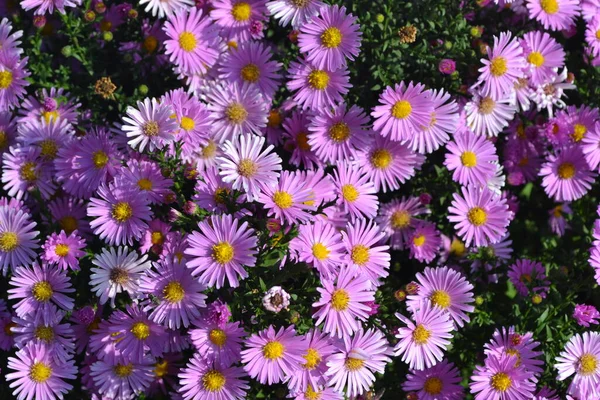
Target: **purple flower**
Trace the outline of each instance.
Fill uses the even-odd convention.
[[[577,304],[573,313],[573,317],[577,322],[580,326],[588,327],[592,324],[599,324],[600,313],[594,306],[582,304]]]
[[[445,59],[441,60],[438,66],[438,69],[441,74],[449,75],[456,71],[456,64],[454,60],[450,59]]]

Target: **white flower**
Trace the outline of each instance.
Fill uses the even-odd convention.
[[[279,286],[274,286],[266,292],[263,298],[262,303],[266,310],[271,311],[277,313],[284,309],[288,308],[290,304],[290,295],[284,290]]]

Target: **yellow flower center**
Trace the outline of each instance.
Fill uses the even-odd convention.
[[[212,257],[217,263],[221,264],[225,264],[231,261],[234,257],[234,249],[232,245],[227,242],[220,242],[211,248],[213,249]]]
[[[391,110],[391,115],[397,119],[404,119],[410,116],[412,112],[412,107],[411,103],[405,100],[400,100],[402,101],[397,101],[393,106]]]
[[[294,6],[298,8],[302,8],[304,7],[308,4],[310,0],[290,0],[290,1]]]
[[[582,375],[589,375],[595,373],[598,365],[598,360],[593,354],[585,353],[580,357],[579,362],[579,373]]]
[[[274,109],[269,112],[267,126],[271,128],[276,128],[281,126],[282,122],[282,115],[278,110]]]
[[[133,365],[131,364],[117,364],[113,369],[114,373],[120,378],[124,378],[128,377],[132,374],[133,370]]]
[[[350,129],[346,123],[342,122],[338,122],[333,125],[329,128],[329,137],[334,141],[339,143],[347,140],[350,136]]]
[[[112,269],[110,273],[109,278],[112,282],[123,285],[129,281],[129,276],[128,272],[124,269],[120,267],[117,267]]]
[[[249,178],[254,176],[258,170],[258,165],[253,160],[249,159],[243,159],[239,162],[238,167],[238,174],[243,177]]]
[[[226,380],[225,376],[221,373],[215,370],[209,370],[202,378],[202,384],[205,390],[212,392],[216,392],[221,390],[225,384]]]
[[[274,360],[282,357],[284,353],[285,348],[284,348],[283,344],[277,341],[268,341],[263,348],[262,352],[264,357],[269,360]]]
[[[498,372],[492,376],[490,383],[493,389],[500,392],[506,392],[512,385],[512,381],[510,377],[506,374],[502,372]]]
[[[575,174],[576,170],[574,164],[573,164],[569,162],[563,162],[558,168],[558,174],[560,179],[571,179]]]
[[[224,204],[226,199],[229,194],[229,189],[225,188],[217,188],[215,191],[214,197],[214,201],[219,204]]]
[[[112,208],[112,215],[113,219],[120,223],[126,222],[132,217],[133,213],[132,207],[126,202],[117,202]]]
[[[36,328],[35,333],[35,337],[39,340],[40,340],[44,341],[48,343],[52,341],[54,338],[54,331],[52,327],[46,326],[40,326]]]
[[[180,126],[183,130],[188,131],[190,131],[194,129],[195,127],[195,123],[193,119],[188,117],[185,117],[185,116],[181,118]]]
[[[108,163],[109,159],[108,154],[101,150],[94,152],[92,156],[92,160],[95,168],[98,169],[102,168]]]
[[[66,244],[62,244],[62,243],[55,246],[55,254],[60,257],[64,257],[68,255],[69,253],[69,246]]]
[[[507,66],[507,62],[506,58],[500,56],[491,60],[490,69],[491,74],[496,77],[504,75],[507,71],[508,70]]]
[[[330,251],[321,243],[315,243],[312,247],[312,252],[314,257],[321,261],[322,261],[328,258]]]
[[[13,81],[13,74],[9,71],[4,70],[6,71],[0,71],[0,90],[2,90],[6,89],[11,86],[11,85]]]
[[[413,341],[418,345],[423,345],[427,343],[431,336],[431,332],[422,325],[418,324],[412,334]]]
[[[317,391],[316,391],[309,385],[304,393],[304,396],[306,400],[320,400],[321,398],[321,393]]]
[[[316,368],[320,363],[322,359],[319,353],[316,349],[312,348],[307,349],[307,353],[303,356],[306,361],[306,363],[302,365],[305,369],[312,370]]]
[[[144,40],[142,45],[146,52],[150,54],[154,53],[158,46],[158,41],[156,37],[152,36],[147,36]],[[183,47],[181,44],[180,42],[181,47]]]
[[[329,27],[322,33],[320,37],[321,39],[322,45],[328,48],[337,48],[341,44],[343,35],[339,29],[335,27]]]
[[[251,63],[244,66],[241,70],[241,76],[244,81],[254,83],[258,81],[260,77],[260,70],[257,65]]]
[[[287,209],[293,206],[293,198],[289,193],[281,191],[276,191],[273,196],[273,201],[279,208],[283,209]]]
[[[331,300],[331,305],[334,310],[339,311],[343,311],[347,309],[350,301],[350,297],[347,291],[343,289],[337,289],[332,293]]]
[[[345,362],[345,366],[347,370],[351,371],[355,371],[360,369],[363,368],[364,362],[364,360],[358,359],[356,358],[348,357]]]
[[[56,111],[44,111],[42,112],[42,116],[44,120],[47,124],[51,122],[49,121],[56,120],[57,120],[59,116],[59,112],[55,110]]]
[[[450,249],[450,253],[457,257],[461,257],[465,254],[466,250],[466,248],[463,242],[457,239],[453,239],[451,243]]]
[[[494,100],[489,97],[485,97],[480,100],[479,106],[479,110],[480,114],[487,115],[491,114],[494,110],[496,104]]]
[[[185,296],[185,291],[180,283],[176,281],[170,281],[164,288],[162,292],[164,299],[171,303],[179,303]]]
[[[300,132],[296,137],[296,141],[299,148],[303,151],[310,151],[311,147],[308,143],[308,136],[306,132]]]
[[[426,237],[422,234],[418,234],[420,235],[415,235],[413,238],[413,244],[418,247],[421,247],[426,241]]]
[[[144,124],[142,129],[144,134],[147,136],[152,137],[157,136],[159,133],[159,126],[157,122],[153,121],[149,121]]]
[[[169,366],[167,360],[163,360],[158,362],[155,365],[154,373],[157,378],[161,378],[168,374],[168,368]]]
[[[136,322],[132,327],[131,329],[131,333],[139,340],[143,340],[147,339],[150,335],[150,327],[146,324],[143,322]]]
[[[216,154],[217,149],[217,145],[215,141],[210,140],[208,144],[202,148],[201,153],[203,158],[211,158],[215,156]]]
[[[152,190],[153,186],[153,185],[152,181],[146,178],[141,178],[143,179],[138,180],[137,184],[140,189],[146,191]]]
[[[435,290],[431,295],[429,299],[433,305],[438,307],[444,309],[448,308],[451,304],[451,298],[448,292],[447,292],[443,290]]]
[[[69,234],[71,233],[78,228],[78,223],[76,218],[72,216],[65,216],[59,220],[59,224],[62,229],[65,230],[65,233]]]
[[[162,232],[158,231],[155,231],[151,233],[151,243],[154,245],[162,245],[164,242],[164,236]]]
[[[406,211],[397,211],[392,214],[391,219],[391,224],[393,229],[400,229],[405,228],[409,225],[411,221],[411,217],[409,213]]]
[[[182,49],[186,52],[191,52],[195,50],[197,46],[197,40],[194,34],[190,32],[186,31],[185,31],[179,35],[179,44]]]
[[[370,161],[373,166],[378,169],[384,169],[388,167],[391,163],[393,158],[391,152],[385,149],[377,149],[371,153]]]
[[[241,103],[234,102],[226,108],[225,112],[228,119],[231,123],[236,124],[241,124],[246,121],[248,116],[248,112]]]
[[[210,331],[209,336],[209,340],[214,344],[220,347],[224,346],[226,342],[227,338],[226,334],[223,330],[219,329],[214,329]]]
[[[597,40],[600,40],[600,29],[596,31],[595,36]]]
[[[47,302],[52,298],[53,294],[53,289],[51,285],[48,281],[39,281],[33,285],[32,290],[32,294],[35,300],[39,302]]]
[[[347,184],[342,186],[342,195],[343,199],[349,202],[353,202],[357,200],[359,196],[359,193],[357,189],[351,184]]]
[[[540,5],[544,12],[548,14],[554,14],[558,12],[559,10],[559,5],[557,0],[540,0]]]
[[[486,223],[488,218],[486,211],[479,207],[472,207],[468,212],[467,217],[470,223],[476,226],[480,226]]]
[[[40,384],[46,382],[52,375],[52,370],[50,366],[42,362],[35,362],[30,369],[29,374],[30,379],[36,383]]]
[[[585,136],[587,132],[587,130],[586,126],[582,124],[576,123],[574,126],[574,131],[572,135],[572,139],[576,142],[580,142]]]
[[[358,245],[354,246],[351,250],[351,258],[354,263],[360,266],[362,266],[366,264],[369,260],[370,259],[369,248],[363,245]]]
[[[545,60],[544,56],[539,52],[535,51],[529,54],[527,58],[528,62],[532,64],[536,67],[540,67],[544,64]]]
[[[431,378],[427,378],[424,384],[423,388],[425,392],[431,395],[436,395],[441,393],[443,388],[443,384],[442,380],[436,377],[429,377]]]
[[[466,151],[462,153],[460,158],[461,160],[462,165],[466,167],[471,168],[477,165],[477,159],[476,154],[470,151]]]
[[[325,90],[329,84],[330,78],[329,74],[325,71],[321,70],[313,70],[308,77],[308,82],[313,89],[318,90]]]
[[[553,216],[557,218],[562,216],[562,207],[563,206],[559,205],[555,207],[553,211]]]
[[[36,164],[33,162],[26,162],[22,167],[21,165],[19,172],[20,176],[23,180],[27,182],[32,183],[36,181],[38,177],[38,174],[36,170]]]
[[[250,4],[243,2],[239,2],[234,4],[231,11],[231,14],[236,21],[241,22],[246,21],[250,19],[252,10]]]
[[[4,232],[0,234],[0,250],[4,252],[8,252],[12,251],[18,247],[19,243],[19,239],[17,234],[13,232]]]

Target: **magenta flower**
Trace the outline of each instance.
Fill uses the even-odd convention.
[[[579,199],[588,192],[595,177],[595,173],[591,171],[579,146],[568,146],[558,150],[553,154],[549,154],[546,161],[542,166],[539,175],[543,177],[542,184],[546,193],[552,198],[557,201],[571,201]]]
[[[556,69],[564,67],[565,52],[561,45],[557,43],[555,39],[551,37],[548,33],[540,31],[536,31],[526,33],[521,41],[524,51],[524,55],[528,65],[528,71],[532,83],[537,84],[543,84],[552,76],[556,74]]]
[[[210,17],[221,30],[221,35],[230,40],[241,42],[245,42],[252,39],[251,32],[251,27],[253,23],[266,21],[268,13],[265,0],[246,0],[242,1],[234,0],[216,0],[210,3],[212,10],[210,13]]]
[[[247,375],[242,368],[237,366],[225,366],[212,365],[203,360],[199,354],[195,354],[193,358],[189,361],[185,368],[181,369],[178,375],[179,381],[181,386],[178,391],[182,394],[182,398],[187,399],[203,400],[214,399],[241,400],[246,398],[246,391],[249,387],[243,378]]]
[[[452,100],[450,95],[443,90],[432,90],[430,93],[430,100],[433,106],[433,110],[430,115],[430,119],[428,124],[422,125],[415,135],[408,139],[407,145],[414,151],[423,154],[431,153],[449,140],[449,135],[454,135],[458,128],[458,107],[456,102]]]
[[[410,252],[410,257],[422,262],[429,264],[436,256],[441,245],[441,240],[440,233],[437,229],[435,223],[424,221],[420,221],[415,226],[408,240],[408,245]]]
[[[440,73],[447,75],[450,75],[455,72],[456,68],[456,63],[454,60],[450,59],[442,59],[438,65],[438,69]]]
[[[477,366],[471,378],[470,388],[470,392],[475,395],[475,400],[502,399],[507,399],[524,400],[533,398],[535,390],[535,379],[532,372],[525,369],[524,366],[520,365],[518,357],[509,354],[498,358],[492,355],[487,357],[485,361],[485,367]]]
[[[576,304],[575,308],[572,316],[580,326],[588,327],[592,324],[599,324],[600,313],[594,306],[582,304]]]
[[[106,398],[123,399],[131,399],[135,396],[145,391],[150,385],[153,379],[153,372],[154,364],[153,359],[149,357],[145,357],[142,363],[120,362],[111,363],[104,360],[97,361],[91,364],[89,374],[91,379],[98,392]]]
[[[242,349],[242,343],[246,335],[245,331],[239,326],[240,322],[228,322],[220,323],[217,321],[211,321],[207,319],[201,319],[196,321],[198,328],[190,329],[189,334],[189,338],[203,359],[208,363],[214,363],[224,367],[228,367],[238,362],[240,358],[240,353]]]
[[[337,204],[340,206],[344,213],[349,214],[351,220],[366,218],[372,218],[376,216],[379,203],[376,194],[374,184],[370,181],[368,176],[362,173],[358,166],[343,162],[334,171],[334,176],[335,192],[337,196]]]
[[[518,365],[522,365],[525,369],[532,372],[536,375],[542,374],[543,370],[544,361],[539,359],[543,352],[534,350],[541,344],[533,340],[533,333],[529,332],[522,334],[517,333],[514,327],[502,327],[501,330],[496,329],[490,342],[484,345],[486,356],[491,357],[501,358],[503,354],[515,356],[519,359]]]
[[[406,376],[407,381],[403,383],[402,387],[405,392],[415,392],[419,400],[459,400],[464,399],[464,389],[460,386],[461,378],[458,369],[450,362],[444,360],[434,366],[421,371],[417,370],[411,370]]]
[[[315,199],[312,193],[311,188],[307,186],[305,178],[301,173],[295,172],[283,171],[276,186],[272,187],[266,186],[262,188],[261,193],[258,198],[258,202],[263,204],[265,209],[269,211],[268,215],[273,216],[282,222],[292,225],[306,222],[313,217],[308,211],[315,211],[316,207],[310,203]]]
[[[34,231],[37,224],[31,221],[31,215],[24,211],[10,205],[0,206],[0,267],[3,275],[6,276],[10,270],[11,273],[20,266],[28,266],[36,257],[36,250],[39,246],[37,237],[40,231]]]
[[[81,0],[21,0],[20,4],[23,9],[27,11],[35,9],[34,15],[53,14],[55,10],[62,14],[66,13],[65,7],[77,7],[81,6]]]
[[[282,124],[284,131],[284,148],[291,153],[290,160],[290,164],[300,167],[310,168],[323,167],[324,165],[320,158],[316,154],[308,142],[308,128],[312,114],[307,111],[295,110],[290,117],[286,118]]]
[[[383,231],[390,240],[392,249],[403,250],[409,242],[412,232],[417,220],[415,217],[422,214],[427,214],[431,212],[421,204],[418,197],[413,197],[407,198],[403,197],[400,199],[395,199],[388,203],[382,205],[379,211],[379,215],[376,220],[381,227]]]
[[[289,377],[287,384],[291,393],[302,392],[323,386],[327,384],[327,380],[325,374],[328,369],[326,362],[336,349],[335,342],[330,336],[323,333],[317,329],[311,329],[305,336],[304,340],[306,348],[299,370]]]
[[[44,199],[48,199],[54,194],[56,187],[52,179],[53,171],[49,162],[42,160],[40,156],[41,150],[33,146],[22,147],[17,145],[2,154],[2,183],[4,183],[4,190],[8,192],[8,195],[17,199],[27,199],[33,190],[38,189]]]
[[[452,179],[462,185],[474,185],[483,187],[487,187],[487,182],[494,176],[496,169],[495,163],[499,162],[497,157],[495,145],[484,136],[477,136],[467,130],[466,132],[455,134],[454,140],[448,143],[446,147],[448,151],[444,164],[448,169],[453,172]]]
[[[549,290],[550,282],[547,278],[545,271],[545,267],[539,262],[522,259],[517,261],[509,267],[508,277],[518,291],[520,295],[525,296],[529,295],[530,291],[535,294],[539,294],[544,298]]]
[[[556,359],[555,367],[558,371],[558,380],[562,381],[571,376],[575,375],[568,389],[568,393],[581,398],[592,398],[600,395],[598,388],[597,383],[600,378],[600,334],[596,332],[588,332],[574,335],[565,346],[564,350],[560,354]]]
[[[78,259],[86,254],[83,250],[86,246],[85,240],[78,236],[75,231],[69,235],[65,234],[64,229],[58,234],[54,233],[50,236],[48,238],[42,248],[45,251],[42,257],[48,264],[56,264],[63,269],[70,269],[74,271],[79,270],[79,263]]]
[[[26,94],[26,88],[30,83],[25,79],[31,75],[26,67],[29,58],[20,59],[19,54],[10,54],[6,55],[0,55],[0,110],[5,111],[13,109]]]
[[[579,16],[580,10],[579,0],[528,0],[526,5],[529,12],[529,16],[531,19],[535,19],[543,25],[545,29],[555,30],[567,30],[575,24],[575,20]]]

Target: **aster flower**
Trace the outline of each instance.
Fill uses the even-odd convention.
[[[6,374],[6,380],[11,382],[9,386],[14,389],[13,394],[17,400],[22,400],[35,398],[38,399],[48,399],[61,398],[71,390],[74,386],[64,381],[76,379],[77,369],[72,359],[63,363],[57,363],[53,358],[51,352],[42,345],[32,343],[16,352],[15,357],[8,357],[7,369],[12,372]]]
[[[405,244],[409,243],[412,231],[417,221],[416,216],[431,213],[421,203],[418,197],[413,197],[407,198],[403,197],[400,199],[395,199],[388,203],[382,204],[376,221],[381,226],[382,230],[390,240],[392,249],[396,249],[401,250],[405,248]]]
[[[338,69],[334,71],[315,68],[302,58],[297,61],[292,61],[288,69],[289,78],[287,84],[287,88],[294,93],[293,100],[299,104],[303,109],[317,110],[343,101],[343,97],[348,91],[351,86],[349,82],[349,71],[344,67]]]
[[[489,48],[487,52],[489,60],[481,59],[484,66],[479,69],[480,74],[476,85],[482,85],[480,91],[483,96],[488,96],[495,101],[503,99],[512,89],[518,78],[523,77],[523,70],[526,64],[523,55],[523,50],[519,43],[517,38],[513,38],[511,32],[501,32],[499,37],[494,36],[494,43],[492,48]]]
[[[93,128],[83,137],[59,148],[54,164],[56,169],[56,177],[66,192],[76,197],[87,198],[102,184],[108,183],[117,173],[121,166],[122,155],[117,149],[116,145],[107,130],[100,128]]]
[[[241,358],[244,365],[244,370],[253,378],[257,380],[262,384],[267,384],[271,385],[275,383],[282,382],[286,377],[294,374],[303,360],[302,356],[305,349],[305,344],[302,337],[296,335],[295,329],[291,326],[287,328],[282,327],[276,332],[271,324],[268,328],[250,336],[246,341],[246,349],[241,352]]]
[[[409,364],[409,368],[419,370],[432,367],[442,360],[444,351],[450,343],[448,339],[452,338],[452,332],[454,328],[453,322],[449,317],[449,313],[443,309],[433,305],[429,301],[425,300],[420,303],[419,309],[414,312],[412,316],[412,320],[398,313],[395,316],[408,326],[400,328],[396,336],[399,340],[394,350],[396,356],[402,356],[402,361]]]
[[[366,174],[373,182],[376,190],[384,192],[400,189],[401,185],[414,176],[425,160],[423,156],[410,150],[408,146],[376,134],[374,140],[370,142],[367,146],[363,147],[364,151],[359,151],[356,156],[356,162]]]
[[[334,342],[329,336],[316,329],[311,329],[305,336],[304,340],[306,348],[299,370],[294,374],[288,377],[287,385],[291,393],[301,392],[305,392],[310,389],[324,386],[327,382],[325,375],[328,369],[326,362],[331,354],[333,354],[336,349]]]
[[[257,245],[257,239],[254,235],[254,230],[248,227],[248,222],[241,223],[230,215],[213,216],[198,223],[199,232],[195,231],[188,238],[190,247],[185,250],[185,254],[190,256],[187,267],[193,269],[192,274],[198,277],[199,281],[209,286],[218,288],[223,287],[226,279],[230,286],[236,288],[239,284],[239,279],[245,279],[249,275],[243,266],[254,267],[256,260],[254,249]]]
[[[139,363],[143,362],[145,354],[149,353],[154,357],[159,357],[163,354],[164,348],[164,341],[166,337],[166,331],[164,327],[152,321],[139,305],[126,305],[126,311],[116,310],[111,316],[109,320],[109,331],[115,341],[115,350],[126,360]]]
[[[357,275],[362,275],[370,281],[373,287],[377,287],[381,284],[380,279],[387,277],[391,258],[389,252],[389,246],[385,245],[379,245],[385,235],[381,230],[379,226],[372,221],[358,220],[356,224],[348,224],[345,232],[342,232],[342,239],[346,252],[344,259],[346,266],[342,267],[344,269],[348,268]]]
[[[506,127],[513,118],[517,110],[515,105],[511,104],[511,99],[508,97],[501,99],[495,100],[488,96],[483,96],[476,93],[468,103],[464,107],[466,114],[468,127],[477,135],[496,136]]]
[[[246,193],[248,201],[253,201],[258,198],[261,186],[275,186],[281,169],[281,159],[276,153],[272,152],[273,146],[271,145],[264,149],[265,138],[250,134],[246,134],[225,143],[223,147],[224,157],[218,157],[220,173],[224,182],[231,183],[233,189],[242,190]]]
[[[597,385],[598,379],[600,379],[600,335],[596,332],[584,332],[582,335],[578,334],[574,335],[565,346],[564,350],[560,354],[556,359],[555,367],[558,371],[558,380],[562,381],[574,374],[575,375],[569,387],[569,393],[574,394],[581,392],[595,396],[599,396]]]
[[[371,114],[375,120],[373,126],[374,130],[379,132],[384,137],[389,137],[395,141],[409,141],[421,128],[430,124],[433,110],[433,103],[431,99],[431,92],[425,90],[425,85],[418,83],[414,85],[412,81],[407,85],[403,82],[392,87],[388,86],[379,97],[379,105],[374,108]]]
[[[251,31],[252,23],[266,21],[268,13],[265,0],[246,0],[242,1],[236,0],[216,0],[211,3],[212,9],[210,16],[215,22],[216,25],[221,28],[223,36],[230,40],[242,42],[248,41],[252,38]]]
[[[26,93],[25,87],[29,85],[26,79],[30,74],[26,67],[29,58],[20,59],[17,54],[0,55],[0,111],[7,111],[16,107]]]
[[[166,257],[163,262],[154,264],[156,271],[146,269],[146,275],[141,278],[139,289],[142,293],[153,296],[156,300],[145,308],[145,311],[151,311],[149,318],[157,323],[162,324],[171,329],[178,329],[182,326],[187,328],[192,320],[200,316],[200,308],[206,307],[205,301],[206,297],[202,292],[206,289],[204,285],[195,280],[183,262],[179,262],[173,257]]]
[[[549,212],[549,224],[551,231],[560,237],[564,235],[566,229],[570,228],[570,226],[565,219],[565,215],[571,215],[572,211],[568,203],[564,203],[556,206],[551,210]]]
[[[164,43],[166,56],[169,56],[169,60],[185,74],[206,73],[208,69],[215,65],[219,57],[219,31],[208,16],[204,15],[201,9],[195,7],[185,8],[181,7],[175,13],[169,16],[163,28],[167,38]],[[191,0],[174,0],[178,2],[187,3]]]
[[[206,400],[218,398],[218,399],[239,400],[246,398],[246,392],[249,388],[244,378],[246,374],[241,367],[233,366],[223,367],[225,366],[212,365],[203,360],[199,354],[195,354],[185,367],[178,374],[179,382],[181,386],[178,391],[183,394],[183,399]]]
[[[312,18],[318,15],[320,10],[325,4],[320,0],[303,0],[299,1],[295,0],[274,0],[268,2],[266,5],[272,17],[278,20],[281,26],[286,26],[291,24],[292,28],[297,29]]]
[[[499,359],[505,354],[518,357],[518,366],[522,365],[527,370],[533,372],[535,375],[542,374],[544,362],[537,357],[543,355],[543,352],[534,350],[541,344],[533,340],[533,333],[527,332],[524,334],[519,334],[514,327],[506,328],[502,326],[501,330],[496,329],[490,342],[485,344],[485,354],[489,357],[495,357]]]
[[[143,102],[137,102],[137,108],[129,106],[126,111],[127,116],[123,117],[123,124],[120,128],[129,139],[127,143],[134,149],[143,152],[147,147],[149,152],[162,148],[164,144],[173,140],[174,138],[173,132],[177,129],[177,121],[171,117],[173,110],[171,106],[163,103],[159,103],[156,99],[145,98]]]
[[[146,196],[140,196],[139,189],[128,186],[109,186],[103,185],[98,188],[97,194],[99,198],[91,198],[87,210],[88,216],[94,218],[90,223],[91,227],[98,236],[110,245],[129,244],[133,243],[133,240],[141,237],[143,233],[147,228],[147,222],[151,220],[152,216]]]
[[[90,286],[95,293],[99,298],[100,304],[105,304],[110,298],[112,307],[114,307],[116,294],[127,291],[132,298],[137,294],[139,281],[144,271],[151,267],[150,261],[147,261],[147,255],[143,255],[140,259],[135,251],[130,251],[125,247],[119,247],[115,252],[114,248],[109,249],[104,248],[100,254],[96,255],[92,262],[95,267],[91,268]]]
[[[517,357],[512,355],[504,355],[500,358],[490,356],[486,358],[484,367],[478,365],[471,377],[470,392],[475,395],[475,400],[500,399],[507,399],[524,400],[533,398],[535,390],[535,379],[532,372],[525,369],[524,366],[518,364],[519,361]]]
[[[517,262],[509,267],[508,277],[516,288],[520,295],[525,296],[529,295],[530,291],[535,294],[539,294],[544,298],[549,290],[550,283],[546,275],[544,266],[539,262],[523,259],[515,261]]]
[[[129,400],[133,399],[136,395],[145,391],[150,385],[153,379],[153,371],[154,361],[149,357],[145,357],[142,363],[117,362],[111,363],[101,360],[94,362],[90,367],[90,376],[98,392],[105,398]]]
[[[173,184],[173,180],[163,176],[160,166],[156,162],[143,160],[129,160],[126,166],[120,169],[119,173],[115,178],[115,186],[120,187],[131,186],[133,191],[139,191],[142,197],[146,197],[149,204],[160,204],[164,202],[166,197],[171,191],[170,189]]]
[[[70,197],[62,197],[55,199],[48,204],[48,208],[52,218],[58,225],[60,229],[64,230],[68,236],[76,230],[77,230],[79,234],[87,238],[92,234],[88,222],[84,219],[87,216],[85,203],[81,200],[77,200]]]
[[[40,266],[34,261],[31,266],[23,266],[15,269],[9,283],[13,288],[8,290],[8,299],[12,299],[19,300],[13,309],[19,318],[33,313],[37,310],[48,310],[41,315],[50,316],[50,309],[53,304],[66,311],[72,311],[74,304],[73,300],[67,295],[75,291],[72,287],[69,279],[65,271],[56,267],[50,266],[43,264]]]
[[[560,108],[564,108],[566,105],[562,98],[564,96],[564,91],[568,89],[570,90],[576,88],[569,79],[566,66],[562,71],[562,72],[554,74],[551,78],[544,83],[536,85],[530,97],[533,102],[537,105],[537,110],[541,112],[542,108],[547,110],[550,117],[553,118],[554,107]]]
[[[360,395],[369,389],[375,380],[375,373],[384,374],[385,365],[391,361],[392,350],[383,334],[379,330],[371,329],[365,331],[361,329],[353,336],[345,335],[339,346],[339,350],[327,359],[328,370],[325,375],[329,378],[329,384],[338,392],[345,390],[346,395],[353,397]]]
[[[576,304],[575,308],[572,316],[580,326],[590,327],[590,324],[599,324],[600,314],[597,309],[593,306],[582,304]]]
[[[521,41],[524,51],[524,55],[528,64],[528,71],[531,81],[535,84],[541,84],[546,82],[549,78],[555,74],[556,69],[564,67],[565,53],[561,45],[556,42],[548,33],[540,31],[535,31],[526,33]]]
[[[213,213],[222,213],[226,211],[225,203],[227,198],[229,198],[232,191],[232,185],[223,181],[216,168],[210,168],[207,169],[202,176],[202,180],[198,180],[195,187],[195,194],[193,199],[199,207],[207,210]],[[240,196],[242,201],[244,200],[245,196]],[[241,200],[238,197],[238,202]]]
[[[163,253],[165,242],[171,239],[175,234],[170,230],[172,226],[158,219],[154,219],[148,224],[148,228],[145,232],[140,244],[139,250],[141,254],[151,252],[160,256]]]
[[[17,129],[16,121],[13,118],[12,113],[8,111],[3,111],[5,112],[0,112],[0,155],[9,150],[10,147],[16,143]]]
[[[402,387],[405,392],[415,392],[419,400],[460,400],[464,398],[464,389],[460,386],[461,378],[458,369],[450,362],[444,360],[430,368],[427,368],[421,371],[417,370],[411,370],[406,376],[406,382],[404,382]]]
[[[322,110],[317,110],[312,118],[308,127],[309,133],[307,137],[307,143],[310,148],[323,163],[333,163],[351,160],[357,151],[365,146],[370,142],[371,136],[370,132],[364,128],[369,122],[369,118],[360,107],[354,105],[347,109],[346,103],[341,103],[331,108],[326,108]]]
[[[238,362],[240,358],[240,353],[242,349],[242,343],[246,335],[239,322],[226,322],[212,321],[208,318],[204,318],[195,322],[199,327],[189,330],[190,339],[201,357],[208,364],[214,363],[224,367],[228,367]]]
[[[12,23],[6,18],[2,18],[0,22],[0,57],[13,56],[18,56],[24,51],[20,48],[21,42],[19,39],[23,36],[23,31],[19,30],[12,33],[13,29]]]
[[[545,29],[555,30],[567,30],[575,24],[575,20],[579,15],[580,11],[579,0],[528,0],[526,5],[529,12],[529,16],[531,19],[535,19],[543,25]]]
[[[146,13],[150,12],[153,17],[163,18],[167,16],[171,16],[178,11],[183,10],[190,8],[195,5],[193,0],[169,0],[165,1],[161,0],[140,0],[139,3],[141,5],[147,4],[144,10]]]
[[[308,143],[308,127],[312,116],[309,112],[298,110],[294,110],[290,117],[286,118],[282,124],[284,131],[284,149],[291,152],[290,160],[290,164],[307,168],[322,167],[324,164],[316,154]]]
[[[579,146],[569,146],[561,149],[557,150],[555,154],[549,154],[546,161],[542,166],[539,175],[543,177],[542,184],[546,193],[556,201],[571,201],[579,199],[587,193],[595,177],[595,173],[589,170],[589,167]]]
[[[30,125],[36,125],[42,123],[48,123],[62,119],[66,120],[70,124],[76,124],[78,115],[77,109],[82,106],[73,99],[70,93],[61,88],[55,88],[53,87],[49,90],[43,89],[35,95],[26,97],[22,104],[22,108],[19,112],[18,122]]]
[[[456,134],[453,141],[449,143],[446,147],[448,151],[444,164],[448,169],[453,172],[452,179],[462,185],[478,185],[483,187],[487,186],[487,181],[494,176],[496,169],[494,162],[498,162],[495,145],[484,136],[477,136],[467,130],[466,132]]]
[[[343,212],[350,215],[351,220],[375,217],[379,205],[374,184],[370,181],[368,175],[362,174],[358,166],[347,163],[343,163],[334,170],[334,176],[335,192],[337,196],[337,203],[343,210]]]
[[[344,6],[333,5],[321,8],[319,16],[312,19],[300,27],[300,33],[298,37],[298,44],[301,53],[306,54],[306,60],[318,69],[335,70],[346,65],[346,59],[352,60],[358,56],[362,33],[356,17],[351,14],[347,14]]]
[[[569,134],[570,138],[573,142],[578,143],[587,135],[588,131],[592,130],[596,122],[600,120],[600,112],[598,108],[593,108],[582,105],[579,109],[574,106],[568,106],[566,110],[567,118],[564,119],[568,121],[567,125],[569,128]],[[561,115],[564,111],[560,111]]]
[[[339,338],[350,336],[361,328],[360,321],[365,321],[368,317],[369,306],[364,303],[374,301],[374,289],[370,281],[363,275],[354,276],[354,272],[342,267],[336,279],[321,279],[322,286],[316,289],[321,295],[320,299],[311,306],[317,310],[312,316],[316,320],[315,325],[317,326],[324,322],[323,331]]]
[[[596,16],[588,22],[585,34],[586,43],[588,44],[590,53],[595,57],[600,56],[600,34],[597,32],[600,32],[600,17],[598,17],[596,11]]]
[[[37,238],[39,231],[32,230],[37,226],[36,222],[31,221],[31,215],[19,209],[5,205],[0,207],[0,264],[2,275],[6,276],[9,270],[13,271],[20,266],[24,266],[28,265],[36,258],[36,254],[35,250],[39,247]]]
[[[57,156],[59,149],[67,146],[73,137],[71,125],[64,119],[52,119],[47,123],[44,121],[37,124],[25,124],[21,125],[17,139],[22,145],[38,147],[40,150],[40,158],[45,161],[53,161]]]
[[[56,189],[52,179],[52,172],[51,164],[42,160],[40,156],[41,151],[38,147],[28,146],[26,147],[16,146],[10,148],[8,152],[3,153],[2,168],[2,181],[4,184],[4,188],[10,196],[20,200],[28,197],[28,192],[38,189],[44,199],[49,199],[53,194]]]
[[[313,199],[311,188],[306,186],[306,182],[302,174],[288,171],[283,171],[276,186],[272,187],[266,186],[262,188],[261,193],[258,198],[258,202],[262,203],[267,211],[269,210],[268,215],[277,218],[283,223],[287,223],[292,225],[308,221],[312,216],[309,212],[317,209],[311,203]]]
[[[495,194],[487,188],[481,189],[471,186],[462,188],[462,195],[456,192],[453,196],[453,200],[449,209],[449,221],[455,224],[455,229],[458,230],[458,234],[464,241],[467,247],[474,243],[477,247],[497,243],[506,234],[507,228],[510,221],[511,214],[508,210],[506,200]]]
[[[329,279],[335,275],[342,260],[342,253],[344,246],[341,239],[340,233],[336,230],[334,226],[325,220],[317,217],[314,222],[299,226],[299,235],[290,242],[290,252],[301,262],[305,262],[311,265],[318,270],[322,278]]]
[[[273,55],[271,50],[263,44],[259,42],[247,42],[242,44],[226,53],[220,63],[219,73],[221,78],[232,83],[236,83],[241,86],[245,83],[258,89],[265,99],[272,99],[274,96],[279,86],[280,77],[279,72],[282,68],[282,64],[276,61],[272,60]]]
[[[458,107],[455,101],[451,100],[451,96],[443,90],[431,90],[429,98],[433,107],[430,117],[429,123],[424,125],[410,138],[406,144],[414,151],[423,154],[431,153],[449,140],[449,134],[453,134],[457,131],[458,121],[457,113]]]
[[[27,11],[35,9],[34,15],[53,14],[55,9],[60,13],[63,14],[66,12],[65,7],[74,7],[81,6],[81,0],[21,0],[20,4],[23,9]]]
[[[86,254],[81,249],[86,248],[85,240],[78,236],[76,230],[67,236],[63,229],[59,234],[54,233],[48,237],[45,243],[42,247],[44,251],[42,257],[48,264],[56,264],[63,269],[70,269],[74,271],[79,270],[79,263],[78,259]]]

